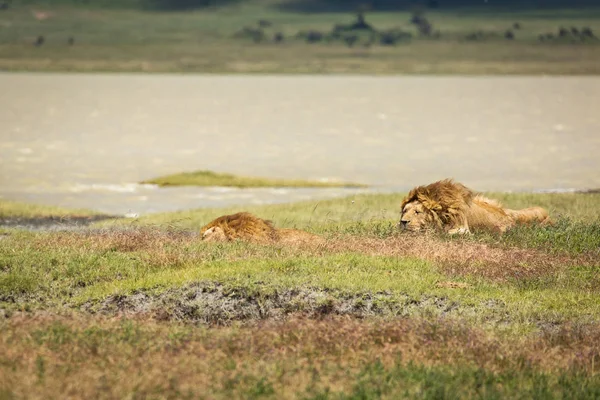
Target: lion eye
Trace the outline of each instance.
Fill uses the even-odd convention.
[[[415,214],[419,214],[420,212],[421,211],[415,210]]]

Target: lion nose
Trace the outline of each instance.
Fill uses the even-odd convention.
[[[408,223],[408,221],[402,221],[401,219],[400,223],[400,227],[403,229],[405,229],[407,227]]]

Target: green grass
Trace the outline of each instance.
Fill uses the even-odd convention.
[[[207,208],[193,209],[167,213],[159,213],[141,216],[137,219],[132,221],[116,221],[97,224],[100,226],[111,226],[115,224],[122,226],[162,226],[167,225],[183,229],[198,229],[213,219],[221,215],[238,212],[244,210],[254,213],[260,217],[274,220],[278,227],[299,228],[308,228],[319,232],[323,232],[330,228],[336,229],[349,223],[392,220],[399,219],[399,207],[403,194],[383,194],[381,195],[358,195],[335,199],[271,205],[263,206],[251,205],[221,208]]]
[[[410,12],[372,12],[367,15],[367,21],[379,29],[401,28],[413,34],[413,39],[395,46],[372,46],[368,48],[361,43],[349,49],[343,42],[311,44],[293,38],[299,31],[316,30],[328,33],[335,24],[351,23],[354,16],[349,13],[304,14],[285,11],[277,7],[278,1],[247,1],[198,11],[159,13],[124,9],[71,7],[67,5],[35,7],[17,4],[0,14],[0,69],[16,71],[82,71],[182,72],[225,73],[347,73],[390,74],[403,73],[426,74],[596,74],[600,72],[600,41],[558,40],[543,43],[538,41],[539,34],[557,31],[560,26],[590,27],[598,33],[600,29],[598,9],[549,10],[517,13],[430,12],[426,15],[441,34],[441,39],[425,39],[417,37],[415,28],[409,22]],[[268,41],[257,43],[232,36],[245,26],[255,26],[260,18],[274,23],[265,33],[269,39],[278,31],[286,36],[284,43],[277,44]],[[522,23],[522,29],[515,31],[517,40],[507,41],[502,37],[516,20]],[[46,20],[37,20],[32,16],[31,8],[54,12]],[[467,35],[479,31],[489,33],[486,39],[477,41],[464,40]],[[45,44],[39,48],[31,45],[39,35],[45,35]],[[67,46],[68,36],[75,36],[75,46]]]
[[[53,218],[58,219],[70,217],[88,217],[101,215],[99,213],[91,210],[77,209],[69,209],[58,207],[12,201],[0,199],[0,219],[13,219],[18,218],[22,219],[43,218]]]
[[[310,187],[314,188],[325,187],[343,187],[350,188],[367,187],[364,185],[353,183],[318,181],[278,179],[239,176],[223,173],[217,173],[210,171],[194,171],[196,172],[180,173],[151,179],[141,182],[145,184],[155,184],[161,186],[219,186],[245,188],[268,187]]]
[[[367,398],[396,397],[426,399],[455,398],[454,399],[479,397],[484,398],[512,398],[527,399],[538,398],[542,399],[585,398],[591,399],[600,394],[600,383],[595,380],[569,373],[551,376],[530,370],[495,374],[485,370],[473,368],[429,367],[412,364],[404,365],[399,363],[387,368],[380,362],[375,362],[364,367],[357,376],[357,382],[348,393],[339,397],[343,399],[363,399]],[[325,393],[315,395],[315,398],[328,398]]]
[[[534,248],[553,253],[571,253],[576,254],[588,252],[598,251],[600,244],[600,220],[587,222],[575,221],[567,218],[557,219],[554,225],[542,227],[536,226],[518,226],[503,235],[501,239],[502,243],[508,246],[516,246]],[[485,238],[492,242],[496,242],[499,238],[481,235],[480,239]]]
[[[469,290],[463,291],[436,287],[436,283],[455,278],[446,274],[442,265],[413,258],[364,255],[357,252],[334,252],[318,255],[286,249],[234,244],[214,246],[191,240],[175,240],[146,232],[81,238],[69,232],[61,235],[28,234],[30,238],[18,234],[0,241],[0,264],[3,272],[0,276],[1,299],[7,307],[10,303],[29,308],[46,308],[63,304],[77,306],[88,301],[100,301],[110,296],[128,295],[140,291],[155,293],[197,282],[216,282],[245,293],[268,297],[277,292],[305,288],[332,291],[333,301],[346,295],[388,292],[393,294],[388,300],[401,313],[407,301],[421,301],[431,298],[442,298],[458,306],[452,314],[476,320],[504,321],[528,329],[543,320],[564,321],[580,318],[600,318],[600,304],[596,301],[600,287],[597,265],[577,266],[577,260],[566,261],[563,269],[553,276],[551,270],[540,273],[538,277],[496,283],[474,273],[457,279],[472,285]],[[490,301],[501,303],[501,308],[487,308]],[[131,248],[123,247],[130,242]]]

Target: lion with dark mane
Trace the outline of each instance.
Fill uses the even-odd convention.
[[[322,239],[318,236],[301,230],[293,229],[277,229],[270,220],[265,220],[247,212],[241,212],[234,214],[220,216],[200,229],[202,240],[212,242],[220,242],[240,240],[261,243],[279,243],[290,244],[316,241]]]
[[[551,223],[547,211],[539,207],[533,207],[520,210],[505,209],[499,202],[476,193],[462,184],[449,179],[445,179],[428,185],[413,188],[402,202],[400,226],[410,231],[420,231],[432,228],[442,229],[451,234],[466,234],[479,230],[493,231],[502,233],[517,224],[534,222]]]

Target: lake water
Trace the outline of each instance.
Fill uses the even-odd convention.
[[[70,207],[84,207],[112,213],[142,213],[189,208],[272,203],[339,196],[357,192],[349,189],[274,189],[174,188],[164,189],[136,184],[142,180],[166,174],[203,169],[254,176],[354,181],[374,185],[369,191],[402,191],[446,177],[453,177],[478,190],[520,191],[600,188],[600,77],[418,77],[157,75],[0,73],[0,197]]]

